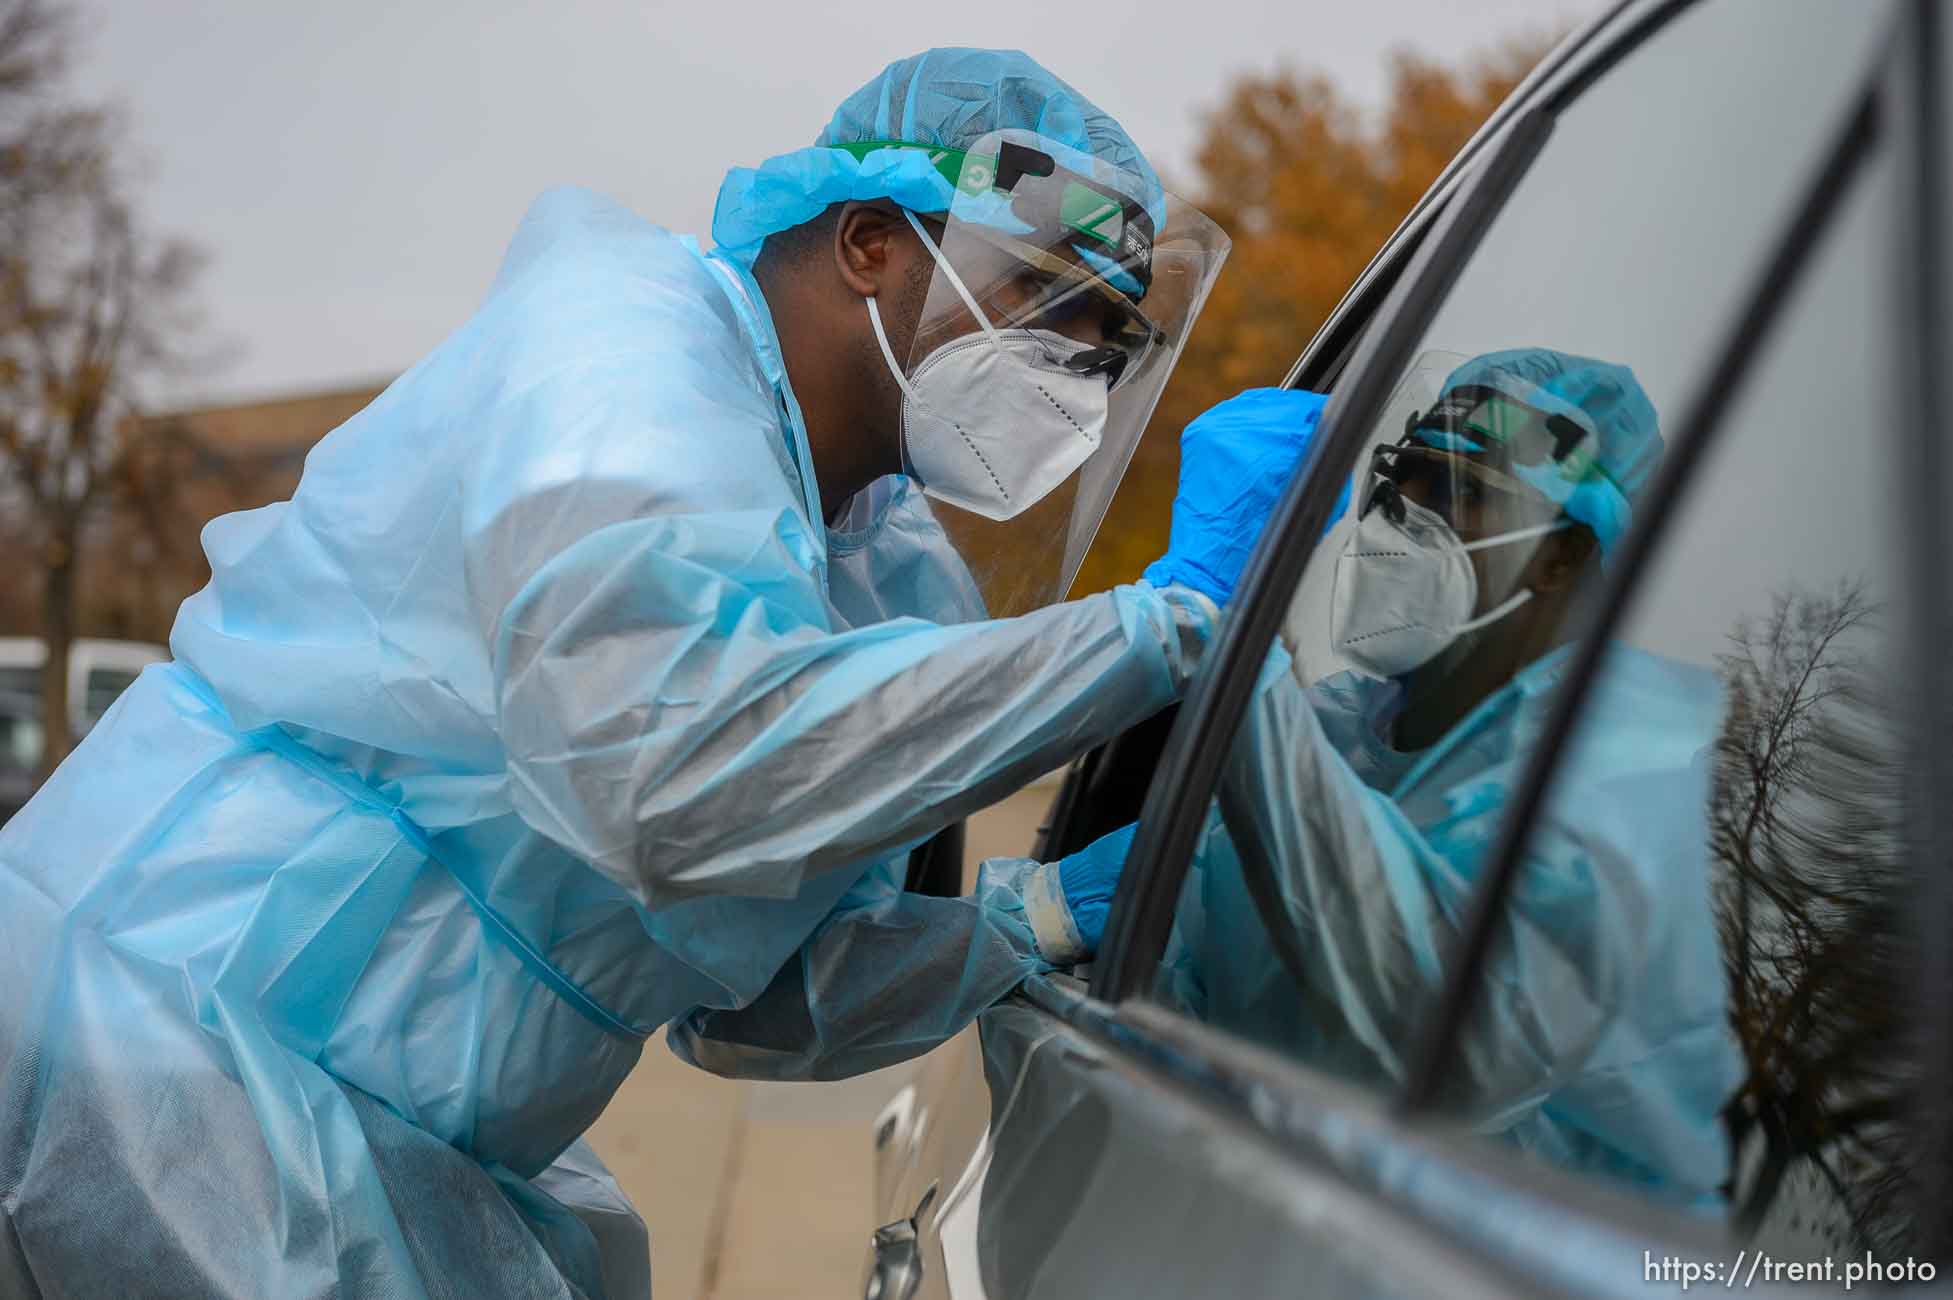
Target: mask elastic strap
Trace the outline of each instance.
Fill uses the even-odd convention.
[[[870,295],[866,301],[872,327],[888,368],[898,385],[907,397],[921,405],[926,405],[895,359],[879,314],[876,296]]]
[[[1462,549],[1468,552],[1524,541],[1559,531],[1571,526],[1571,520],[1560,520],[1524,528],[1462,544]]]
[[[1453,635],[1460,635],[1479,629],[1503,618],[1529,601],[1533,596],[1532,590],[1525,587],[1486,613],[1457,625]]]
[[[1003,352],[1002,342],[970,292],[942,254],[934,241],[911,211],[903,207],[902,212],[940,270],[966,305],[994,348]],[[919,404],[926,405],[894,355],[878,310],[877,297],[871,294],[866,301],[872,327],[888,368],[905,395]]]
[[[962,280],[950,265],[924,227],[909,209],[903,208],[903,214],[933,258],[939,270],[943,273],[969,310],[992,344],[999,352],[1003,351],[1003,344],[988,319]]]
[[[1524,528],[1463,544],[1464,551],[1471,551],[1528,540],[1559,531],[1572,525],[1570,520],[1560,520]],[[1530,588],[1524,588],[1482,615],[1457,625],[1454,635],[1462,635],[1489,625],[1505,617],[1532,599],[1534,594]]]

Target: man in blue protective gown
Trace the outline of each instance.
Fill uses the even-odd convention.
[[[1058,604],[1227,249],[1225,235],[1167,193],[1118,124],[1022,54],[946,49],[898,62],[844,103],[814,145],[728,175],[709,254],[589,192],[550,192],[523,219],[486,301],[467,323],[313,451],[292,500],[213,521],[202,538],[214,576],[178,613],[170,663],[146,672],[0,837],[0,1294],[180,1296],[644,1296],[650,1287],[644,1225],[580,1138],[661,1025],[684,1021],[673,1046],[724,1071],[845,1075],[925,1050],[1032,973],[1078,955],[1085,898],[1055,864],[997,863],[964,899],[904,894],[903,856],[939,828],[1172,702],[1188,678],[1268,503],[1300,453],[1320,402],[1306,394],[1266,395],[1210,449],[1226,468],[1182,484],[1190,515],[1150,582]]]
[[[1162,991],[1181,1006],[1340,1076],[1388,1088],[1403,1081],[1415,1032],[1443,985],[1442,959],[1463,921],[1570,656],[1569,644],[1663,449],[1654,409],[1627,368],[1539,348],[1485,354],[1454,369],[1434,403],[1376,447],[1358,516],[1339,551],[1330,611],[1298,601],[1253,699],[1198,848],[1166,959]],[[1707,859],[1710,764],[1723,704],[1714,673],[1625,645],[1613,646],[1526,850],[1481,994],[1442,1094],[1451,1113],[1555,1164],[1619,1179],[1672,1203],[1717,1210],[1731,1160],[1720,1111],[1742,1077],[1711,906]],[[1124,858],[1130,828],[1084,851],[1064,867]],[[1303,666],[1338,660],[1356,668],[1315,678]]]

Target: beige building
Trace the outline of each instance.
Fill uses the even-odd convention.
[[[204,523],[219,515],[288,498],[297,484],[306,453],[322,437],[372,401],[384,384],[364,384],[290,397],[212,406],[148,417],[137,423],[113,506],[90,531],[82,560],[80,632],[85,635],[164,641],[179,603],[209,580],[199,538]],[[24,581],[0,585],[0,635],[39,632],[38,584],[29,565]]]

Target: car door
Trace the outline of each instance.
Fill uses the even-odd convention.
[[[1917,1007],[1912,992],[1946,985],[1907,926],[1945,913],[1944,828],[1931,820],[1947,795],[1944,681],[1919,669],[1951,603],[1928,529],[1944,514],[1943,435],[1932,419],[1940,357],[1935,191],[1937,38],[1926,6],[1796,5],[1797,39],[1781,40],[1786,5],[1708,0],[1623,7],[1577,57],[1532,85],[1408,236],[1404,263],[1380,260],[1390,297],[1369,316],[1342,311],[1296,376],[1306,386],[1341,375],[1316,456],[1280,512],[1162,759],[1091,990],[1059,976],[1037,981],[983,1019],[983,1055],[993,1115],[982,1147],[911,1216],[923,1295],[1616,1293],[1742,1266],[1833,1251],[1883,1266],[1945,1236],[1932,1186],[1945,1167],[1945,1119],[1916,1080],[1944,1077],[1944,1000]],[[1169,978],[1201,885],[1200,838],[1278,625],[1323,597],[1324,521],[1336,489],[1387,427],[1390,399],[1431,353],[1506,346],[1518,329],[1630,359],[1655,392],[1671,448],[1553,713],[1517,765],[1504,821],[1469,906],[1448,918],[1443,972],[1408,1010],[1398,1076],[1377,1078],[1300,1049],[1288,1025],[1187,1007]],[[1532,850],[1570,768],[1615,726],[1597,687],[1616,642],[1715,674],[1721,698],[1709,805],[1673,811],[1706,839],[1717,941],[1743,1068],[1724,1106],[1731,1170],[1716,1205],[1680,1212],[1631,1178],[1515,1138],[1447,1095],[1499,985],[1501,927],[1530,904]],[[1229,945],[1306,991],[1310,956],[1266,864],[1243,863]],[[1074,797],[1050,841],[1108,820],[1108,809]],[[1754,773],[1796,774],[1773,806]],[[1770,738],[1794,732],[1803,751],[1771,753]],[[1785,830],[1774,842],[1742,828],[1775,819]]]

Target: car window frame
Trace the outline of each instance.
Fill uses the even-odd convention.
[[[1214,1033],[1144,1000],[1170,930],[1194,844],[1258,665],[1310,553],[1332,501],[1393,378],[1477,244],[1474,232],[1489,225],[1551,133],[1551,123],[1586,87],[1688,7],[1683,0],[1651,7],[1573,78],[1539,92],[1540,104],[1517,103],[1483,153],[1415,227],[1409,220],[1291,370],[1288,383],[1317,386],[1346,373],[1352,382],[1332,397],[1317,444],[1285,495],[1244,576],[1243,593],[1191,692],[1160,762],[1087,997],[1026,988],[1032,1002],[1114,1038],[1192,1082],[1224,1083],[1230,1069],[1219,1053],[1198,1061],[1172,1041],[1213,1042]],[[1686,495],[1691,467],[1714,441],[1739,382],[1853,186],[1834,184],[1840,173],[1859,180],[1875,148],[1905,149],[1912,215],[1892,257],[1920,269],[1902,326],[1912,341],[1906,401],[1917,414],[1919,472],[1900,529],[1908,590],[1928,617],[1914,621],[1904,646],[1929,686],[1926,717],[1953,719],[1953,682],[1933,673],[1932,645],[1953,643],[1953,607],[1930,556],[1953,554],[1953,525],[1943,518],[1953,454],[1928,416],[1947,407],[1934,387],[1946,341],[1944,132],[1934,0],[1900,0],[1892,40],[1867,69],[1844,122],[1822,137],[1821,165],[1799,191],[1763,271],[1752,275],[1675,440],[1691,449],[1650,487],[1650,521],[1614,576],[1586,641],[1598,646],[1634,598],[1667,516]],[[1419,1034],[1417,1065],[1391,1110],[1402,1120],[1428,1113],[1433,1081],[1449,1059],[1524,843],[1602,657],[1597,649],[1575,671],[1521,784],[1526,804],[1504,829],[1492,882],[1477,893],[1465,944],[1447,958],[1447,986]],[[1926,879],[1930,862],[1953,863],[1953,810],[1926,796],[1910,801],[1915,869],[1928,892],[1921,918],[1953,918],[1953,870]],[[1928,944],[1929,968],[1920,970],[1920,1005],[1937,1009],[1927,1058],[1943,1071],[1953,1064],[1953,1022],[1937,993],[1953,985],[1953,957]],[[1953,748],[1943,728],[1923,727],[1914,735],[1925,796],[1953,790]],[[1290,1089],[1309,1086],[1311,1070],[1289,1062]],[[1953,1151],[1945,1115],[1936,1115],[1932,1139]],[[1351,310],[1359,293],[1377,304],[1371,311]]]
[[[1921,731],[1928,741],[1914,763],[1916,783],[1909,805],[1915,864],[1940,864],[1938,874],[1925,876],[1915,922],[1923,940],[1914,996],[1919,1007],[1939,1007],[1938,1035],[1929,1035],[1921,1051],[1926,1077],[1953,1078],[1953,1011],[1944,995],[1953,985],[1953,956],[1942,938],[1953,925],[1953,811],[1946,796],[1953,791],[1953,686],[1938,650],[1953,643],[1953,589],[1944,572],[1943,557],[1953,554],[1953,526],[1946,507],[1953,492],[1953,441],[1935,417],[1948,399],[1945,371],[1950,339],[1947,222],[1953,213],[1948,193],[1947,153],[1950,143],[1943,78],[1948,35],[1939,0],[1907,0],[1892,62],[1898,67],[1894,109],[1896,145],[1909,160],[1897,252],[1913,268],[1903,291],[1903,337],[1911,342],[1900,362],[1901,409],[1910,409],[1916,442],[1908,514],[1912,544],[1901,564],[1913,607],[1910,673],[1920,685]],[[1918,1117],[1921,1127],[1923,1184],[1914,1189],[1924,1205],[1944,1205],[1953,1193],[1953,1118],[1943,1104]],[[1953,1232],[1941,1218],[1940,1235],[1924,1245],[1942,1256],[1953,1250]]]

